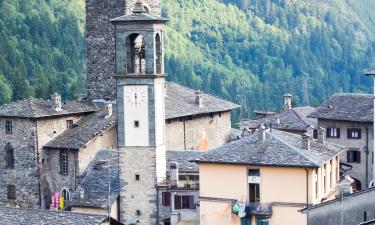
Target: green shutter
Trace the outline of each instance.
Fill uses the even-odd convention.
[[[269,225],[268,219],[260,218],[262,217],[257,217],[257,225]]]

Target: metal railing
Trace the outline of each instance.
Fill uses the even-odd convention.
[[[247,210],[249,210],[251,215],[256,215],[271,216],[273,212],[272,209],[272,205],[269,203],[255,203],[251,202],[246,204],[246,208],[250,208]]]

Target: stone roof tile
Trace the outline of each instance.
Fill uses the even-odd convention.
[[[75,225],[79,224],[90,225],[100,225],[105,221],[107,217],[102,215],[93,215],[81,214],[64,211],[52,211],[31,209],[11,208],[4,207],[0,207],[0,215],[1,225],[52,225]]]
[[[315,140],[311,140],[311,149],[309,150],[302,149],[302,136],[282,131],[274,130],[271,132],[266,130],[266,136],[265,141],[259,141],[257,133],[239,140],[234,141],[216,149],[207,152],[193,160],[197,162],[233,164],[263,166],[299,167],[318,167],[344,150],[345,148],[336,144],[328,143],[324,145]]]
[[[350,93],[345,93],[341,94],[336,94],[332,96],[325,102],[318,107],[315,112],[311,113],[309,117],[313,118],[333,120],[349,121],[360,122],[373,122],[373,106],[374,104],[373,95],[366,94]]]

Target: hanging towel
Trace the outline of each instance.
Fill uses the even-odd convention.
[[[246,212],[245,211],[246,205],[242,203],[239,203],[239,210],[240,208],[238,215],[241,219],[242,218],[246,216]]]

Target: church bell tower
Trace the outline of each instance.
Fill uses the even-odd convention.
[[[152,13],[142,0],[137,0],[131,13],[111,20],[115,28],[116,70],[116,78],[118,125],[118,139],[120,174],[120,221],[127,224],[138,220],[140,225],[151,225],[158,224],[157,206],[158,202],[157,195],[157,186],[165,181],[166,171],[165,124],[164,81],[165,83],[164,66],[163,35],[163,26],[168,20]]]

